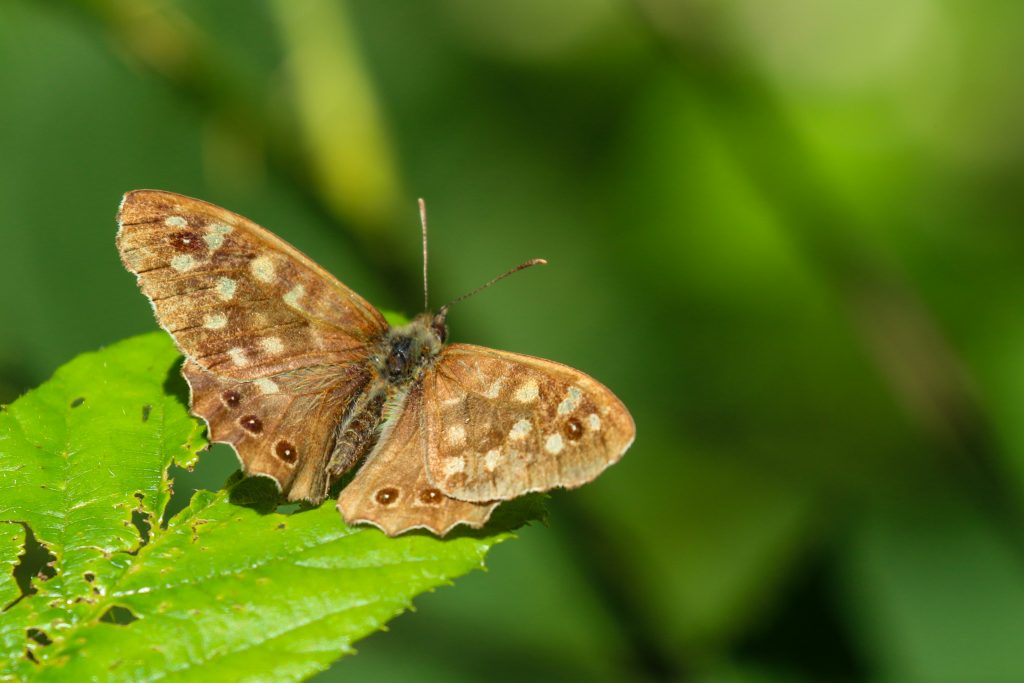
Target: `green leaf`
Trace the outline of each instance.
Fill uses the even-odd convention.
[[[13,573],[23,546],[24,531],[18,524],[2,523],[0,527],[0,610],[17,599],[20,592]]]
[[[82,355],[59,370],[50,381],[19,399],[0,415],[0,523],[0,542],[0,598],[8,607],[0,620],[0,680],[138,680],[144,678],[302,680],[349,652],[355,642],[410,606],[412,598],[482,565],[487,550],[510,534],[489,531],[456,533],[443,540],[415,533],[392,539],[369,527],[346,527],[330,502],[316,509],[288,514],[233,505],[228,491],[196,493],[188,509],[160,524],[171,490],[167,471],[172,462],[189,467],[204,444],[198,422],[189,416],[180,396],[167,391],[179,386],[177,352],[164,334],[152,334],[124,341],[100,352]],[[54,577],[33,579],[31,590],[23,598],[12,573],[26,536],[23,523],[53,556]],[[529,499],[496,522],[506,528],[536,514]]]

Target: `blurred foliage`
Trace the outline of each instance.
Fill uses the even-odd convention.
[[[377,305],[415,313],[419,301],[416,196],[426,196],[431,212],[431,290],[435,307],[526,257],[543,256],[552,262],[457,306],[450,319],[454,338],[554,358],[588,371],[614,389],[633,410],[640,437],[624,461],[586,488],[554,495],[550,528],[528,528],[518,544],[494,551],[491,572],[466,577],[459,590],[427,596],[387,634],[374,636],[322,680],[399,680],[992,681],[1024,681],[1024,419],[1023,217],[1024,89],[1019,76],[1024,5],[1015,2],[750,0],[540,0],[263,3],[135,0],[10,0],[0,6],[0,235],[0,400],[10,400],[78,352],[153,327],[150,310],[115,257],[113,215],[121,192],[142,186],[173,190],[225,205],[279,232]],[[217,486],[229,455],[213,450],[185,482]]]

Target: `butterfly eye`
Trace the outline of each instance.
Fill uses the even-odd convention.
[[[386,361],[386,365],[388,373],[391,377],[398,377],[404,374],[408,365],[411,341],[407,338],[399,338],[393,343],[391,351]]]
[[[391,376],[400,376],[404,370],[407,363],[407,358],[404,352],[398,351],[394,351],[389,356],[387,360],[387,367],[388,371]]]

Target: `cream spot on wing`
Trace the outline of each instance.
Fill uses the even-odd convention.
[[[498,465],[501,459],[501,454],[499,449],[491,449],[485,454],[484,461],[485,468],[489,471],[494,471]]]
[[[559,415],[566,415],[571,413],[579,406],[582,396],[582,391],[577,387],[571,385],[568,389],[566,398],[559,404],[557,411]]]
[[[255,384],[263,394],[273,394],[279,392],[279,386],[272,380],[265,378],[261,378],[254,381]]]
[[[261,345],[266,352],[270,354],[278,354],[284,351],[284,343],[277,337],[268,337],[261,340]]]
[[[461,425],[451,425],[447,431],[447,436],[448,442],[454,445],[464,443],[466,436],[465,428]]]
[[[462,402],[462,396],[455,396],[450,398],[444,399],[442,401],[442,405],[447,406],[453,406]]]
[[[444,474],[449,477],[465,470],[465,461],[462,456],[454,457],[448,458],[444,466]]]
[[[514,440],[518,440],[526,437],[532,429],[532,423],[528,420],[524,418],[515,423],[509,432],[508,438]]]
[[[213,314],[209,314],[204,317],[204,327],[213,330],[223,329],[228,323],[227,316],[223,313],[217,313]]]
[[[563,448],[563,441],[560,434],[551,434],[546,440],[544,446],[547,451],[552,454],[558,454]]]
[[[171,267],[178,272],[184,272],[189,270],[195,266],[195,260],[190,254],[180,254],[173,257],[170,262]]]
[[[495,399],[499,396],[504,380],[500,378],[494,381],[483,395],[487,398],[491,399]]]
[[[248,364],[248,360],[243,350],[239,348],[233,348],[228,351],[228,354],[232,361],[237,366],[243,366]]]
[[[305,291],[304,285],[300,283],[296,285],[283,296],[283,299],[286,304],[294,308],[298,308],[298,300],[304,295]]]
[[[221,299],[226,301],[233,298],[237,288],[237,282],[230,278],[226,277],[222,277],[217,280],[216,290],[218,295]]]
[[[172,215],[165,218],[164,222],[166,226],[171,227],[183,227],[187,225],[187,221],[181,216]]]
[[[253,259],[250,263],[250,268],[255,278],[266,283],[274,282],[275,276],[275,268],[271,256],[263,255]]]
[[[224,244],[224,236],[234,229],[222,223],[213,223],[207,229],[207,234],[203,236],[211,252],[218,249]]]
[[[516,392],[515,397],[516,400],[523,403],[528,403],[533,401],[539,396],[539,389],[536,379],[530,378],[521,385]]]
[[[595,413],[588,415],[588,424],[591,430],[596,431],[600,430],[601,426],[601,420],[599,416]]]

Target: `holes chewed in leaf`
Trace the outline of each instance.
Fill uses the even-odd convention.
[[[297,460],[298,455],[294,446],[286,441],[282,440],[277,442],[274,448],[274,452],[278,458],[287,463],[292,464]]]
[[[379,490],[374,497],[378,504],[385,506],[391,505],[397,501],[399,496],[399,490],[393,487],[389,487]]]
[[[574,417],[567,420],[567,421],[563,429],[565,436],[570,440],[577,440],[582,436],[584,428],[579,420]]]
[[[125,626],[139,619],[130,609],[117,605],[113,605],[106,611],[100,619],[100,622]]]
[[[232,390],[227,390],[222,393],[221,398],[225,405],[229,408],[236,408],[240,404],[241,398],[240,394],[236,391]]]
[[[26,632],[27,637],[32,640],[41,645],[49,645],[53,643],[45,632],[36,628],[29,628]]]
[[[263,423],[259,418],[253,415],[250,415],[240,418],[239,423],[242,427],[251,433],[258,434],[262,432],[263,428]]]
[[[422,503],[433,505],[439,504],[442,500],[443,496],[439,490],[435,488],[429,488],[420,492],[419,498]]]

